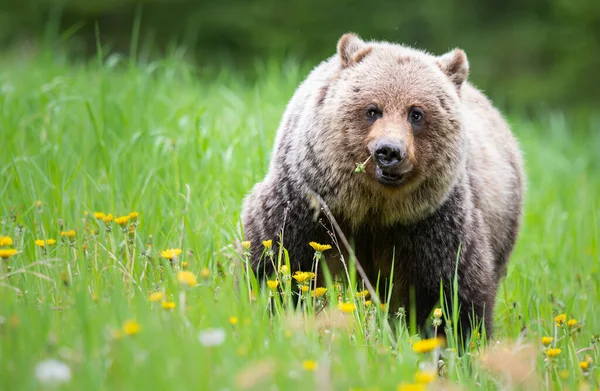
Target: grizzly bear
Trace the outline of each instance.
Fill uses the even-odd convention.
[[[274,272],[272,263],[262,256],[261,241],[272,240],[275,252],[281,244],[288,252],[292,270],[312,270],[314,252],[308,242],[333,244],[330,225],[325,219],[316,217],[310,194],[317,193],[328,207],[346,237],[352,239],[355,254],[371,282],[383,287],[391,286],[390,305],[407,309],[414,303],[417,324],[423,326],[440,297],[440,285],[449,299],[456,271],[460,325],[469,332],[473,322],[483,322],[488,336],[492,334],[494,304],[499,280],[503,277],[520,228],[524,188],[524,176],[521,152],[509,127],[499,112],[485,96],[467,81],[469,66],[464,50],[455,49],[441,56],[393,43],[361,40],[356,34],[344,34],[337,43],[337,54],[318,65],[298,87],[286,109],[279,127],[268,172],[244,200],[242,222],[245,239],[251,242],[251,260],[254,272],[264,276]],[[326,254],[329,271],[340,271],[340,258],[349,254],[335,247]],[[364,163],[364,172],[356,174],[357,163]]]

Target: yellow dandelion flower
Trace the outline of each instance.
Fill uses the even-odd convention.
[[[181,265],[183,269],[187,269],[188,267],[188,262],[184,261],[180,263],[182,264]]]
[[[106,216],[105,213],[101,212],[94,212],[93,214],[96,219],[102,219]]]
[[[135,335],[139,333],[141,329],[141,327],[139,323],[134,320],[130,320],[126,322],[125,322],[123,326],[123,333],[126,335]]]
[[[338,307],[341,311],[345,313],[349,313],[353,312],[356,308],[354,303],[351,303],[347,302],[345,303],[340,303],[338,306]]]
[[[104,223],[108,223],[112,222],[114,218],[112,214],[110,213],[108,214],[106,214],[102,219]]]
[[[205,279],[208,279],[210,277],[211,273],[210,269],[206,267],[205,267],[200,270],[200,276]]]
[[[575,319],[570,319],[567,323],[568,327],[572,327],[576,325],[579,322]]]
[[[127,214],[126,216],[122,216],[114,218],[114,221],[118,224],[122,226],[123,226],[128,222],[129,218],[129,217]]]
[[[305,285],[304,285],[302,286],[301,287],[301,292],[303,293],[307,293],[309,290],[310,289],[309,286]]]
[[[52,245],[56,244],[56,240],[54,239],[49,239],[47,240],[46,241],[46,245]]]
[[[267,249],[271,249],[272,247],[272,240],[267,240],[262,242],[263,246]]]
[[[432,339],[427,339],[415,342],[412,346],[413,351],[420,353],[426,353],[432,351],[438,347],[442,346],[444,341],[440,338],[430,338]]]
[[[436,379],[436,375],[435,372],[431,371],[418,371],[415,375],[415,379],[416,383],[425,384],[431,383],[432,382]]]
[[[162,300],[164,296],[164,293],[161,291],[156,291],[158,292],[154,292],[149,295],[148,300],[151,302],[157,302]]]
[[[62,237],[66,237],[71,239],[75,237],[76,236],[76,232],[74,230],[71,230],[67,231],[61,231],[61,235]]]
[[[229,319],[230,324],[232,325],[236,325],[238,322],[238,318],[233,316],[232,315]]]
[[[587,371],[589,367],[589,365],[588,361],[581,361],[580,363],[579,361],[579,366],[582,370]]]
[[[442,316],[443,315],[442,310],[441,308],[436,308],[433,313],[434,318],[440,319]]]
[[[128,216],[129,218],[129,219],[133,221],[137,219],[139,215],[139,212],[131,212],[131,214],[130,212]]]
[[[370,300],[366,300],[364,303],[365,306],[368,307],[372,305],[372,301]]]
[[[356,293],[356,297],[361,298],[365,298],[369,295],[369,291],[368,290],[364,290]]]
[[[546,346],[550,345],[553,340],[553,337],[545,336],[541,339],[543,345]]]
[[[559,348],[550,348],[546,350],[546,355],[549,357],[556,357],[563,351]]]
[[[13,244],[13,241],[11,237],[8,237],[0,236],[0,247],[7,246],[9,246]]]
[[[312,296],[317,297],[321,297],[327,293],[328,288],[322,287],[318,287],[312,292]]]
[[[406,384],[402,384],[397,387],[397,391],[424,391],[428,388],[425,384],[408,384],[404,383]]]
[[[197,282],[196,278],[194,274],[188,271],[180,271],[177,275],[178,280],[181,284],[190,286],[191,287],[195,286]]]
[[[566,321],[566,314],[562,313],[564,314],[560,314],[555,317],[554,316],[554,320],[557,326],[562,326]]]
[[[290,273],[288,265],[281,265],[280,269],[280,273],[286,275],[288,275]]]
[[[5,259],[6,259],[16,254],[18,250],[14,249],[0,249],[0,258]]]
[[[162,303],[161,304],[163,309],[167,310],[171,310],[175,308],[176,306],[177,305],[173,302],[166,301],[162,301]]]
[[[294,274],[293,278],[298,282],[301,283],[308,281],[313,278],[314,278],[315,274],[311,272],[304,272],[298,271]]]
[[[310,242],[309,244],[315,251],[322,252],[326,251],[332,248],[331,245],[325,244],[325,245],[314,242]]]
[[[247,251],[248,250],[250,249],[251,243],[250,241],[242,241],[241,244],[242,248]]]
[[[45,247],[45,241],[43,240],[37,239],[39,240],[35,240],[35,244],[40,247]]]
[[[279,283],[279,281],[273,280],[268,280],[267,283],[267,287],[268,285],[269,289],[274,290],[278,287]]]
[[[302,366],[304,370],[309,371],[315,371],[317,368],[317,362],[313,360],[306,360],[302,362]]]
[[[172,259],[176,257],[182,253],[182,250],[178,248],[173,248],[175,249],[169,249],[161,251],[161,257],[162,257],[166,259]]]

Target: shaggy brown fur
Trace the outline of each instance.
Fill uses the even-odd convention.
[[[337,54],[317,66],[297,90],[282,117],[269,170],[264,180],[255,186],[244,202],[242,220],[246,240],[252,241],[252,264],[258,273],[273,273],[272,266],[261,259],[261,241],[271,239],[276,244],[283,229],[283,246],[288,250],[293,269],[311,270],[313,257],[309,242],[332,243],[327,230],[316,220],[307,195],[312,190],[324,199],[347,236],[354,239],[356,255],[373,283],[380,277],[380,287],[392,282],[392,306],[409,306],[409,288],[414,287],[418,323],[422,325],[438,299],[441,281],[449,294],[459,252],[458,279],[462,324],[467,327],[471,314],[485,321],[487,332],[491,336],[493,308],[499,279],[503,276],[519,230],[522,211],[524,185],[521,152],[507,124],[485,96],[466,81],[469,70],[466,54],[459,48],[439,57],[401,45],[383,42],[365,42],[355,35],[346,33],[338,43]],[[330,251],[327,262],[330,269],[339,271],[340,255]],[[368,160],[364,174],[354,174],[355,163]]]

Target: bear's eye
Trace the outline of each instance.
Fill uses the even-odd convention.
[[[377,119],[382,117],[382,112],[377,106],[373,105],[369,105],[367,108],[366,113],[367,119],[371,121],[375,121]]]
[[[409,112],[408,119],[410,123],[414,126],[421,126],[423,123],[425,114],[423,110],[417,107],[412,107]]]

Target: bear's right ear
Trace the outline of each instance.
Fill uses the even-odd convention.
[[[337,51],[340,61],[341,67],[346,68],[358,62],[371,52],[372,48],[368,46],[365,42],[361,40],[359,36],[353,33],[345,33],[339,40],[337,46]]]

